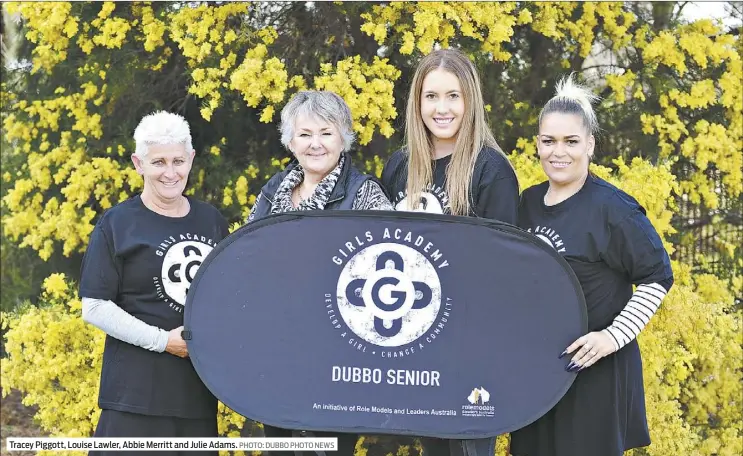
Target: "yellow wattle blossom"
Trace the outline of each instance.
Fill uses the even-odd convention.
[[[631,89],[635,82],[636,76],[631,70],[627,70],[624,74],[619,75],[613,74],[606,75],[606,85],[611,88],[614,93],[615,100],[620,104],[625,102],[627,98],[627,92]]]
[[[603,24],[603,30],[607,37],[612,43],[612,49],[617,50],[626,46],[632,37],[626,32],[638,20],[633,13],[624,10],[623,2],[587,2],[583,3],[565,2],[540,2],[533,5],[536,10],[532,26],[533,30],[556,40],[571,40],[579,45],[579,54],[585,58],[592,50],[592,46],[596,38],[595,29],[601,20]],[[581,8],[583,15],[576,21],[571,20],[576,8]]]
[[[654,38],[653,38],[643,50],[643,59],[650,64],[662,64],[666,66],[674,68],[678,71],[680,75],[684,75],[687,71],[686,60],[683,51],[678,48],[676,39],[673,34],[667,31],[662,31]]]
[[[49,73],[55,65],[66,60],[70,39],[75,36],[79,28],[77,18],[71,14],[72,6],[71,2],[6,2],[5,7],[10,14],[20,13],[28,22],[29,30],[25,36],[29,41],[36,44],[33,50],[34,55],[32,73],[42,69]]]
[[[144,49],[149,52],[152,52],[165,45],[164,38],[167,28],[166,23],[156,17],[151,6],[144,6],[140,9],[134,9],[135,13],[138,12],[141,18],[140,23],[144,37]]]
[[[219,6],[214,6],[203,4],[196,7],[181,8],[169,16],[169,31],[172,39],[177,43],[193,72],[193,82],[187,90],[205,101],[200,111],[205,120],[210,120],[212,114],[219,106],[222,98],[221,89],[227,87],[230,79],[228,75],[233,69],[237,60],[236,51],[248,42],[248,38],[227,27],[229,19],[246,13],[250,7],[250,3],[229,3]],[[231,45],[228,52],[223,43]]]
[[[66,279],[65,274],[56,273],[49,276],[45,279],[43,283],[43,287],[44,293],[48,294],[51,298],[55,298],[57,299],[65,297],[66,293],[68,290],[68,286],[65,280]]]
[[[120,18],[114,18],[104,21],[100,27],[100,33],[92,38],[93,43],[109,48],[120,48],[125,41],[127,32],[131,29],[131,25],[127,20]]]
[[[239,91],[248,105],[255,108],[263,101],[270,105],[283,102],[288,85],[289,78],[284,64],[276,57],[268,58],[268,49],[265,44],[259,44],[247,52],[244,60],[232,74],[230,78],[230,88]],[[264,111],[261,121],[267,122],[271,119],[267,117],[267,112],[272,115],[272,111]]]
[[[400,75],[400,71],[388,63],[387,59],[374,58],[373,62],[369,64],[361,61],[359,55],[338,62],[335,68],[329,64],[321,64],[321,73],[314,80],[316,90],[330,90],[342,96],[350,108],[354,122],[354,129],[358,135],[358,144],[363,145],[370,143],[374,130],[378,129],[383,136],[389,137],[393,132],[391,121],[397,117],[393,94],[394,82]]]
[[[275,109],[273,105],[269,105],[264,108],[262,112],[259,120],[262,122],[267,123],[272,122],[275,110]]]
[[[235,191],[238,201],[238,202],[242,207],[248,204],[248,185],[249,181],[244,175],[238,176],[235,186]]]
[[[707,20],[701,20],[678,29],[676,37],[668,31],[662,31],[643,48],[643,57],[656,64],[669,66],[683,74],[687,69],[687,59],[691,59],[702,68],[713,66],[727,69],[718,81],[707,79],[695,81],[687,91],[673,89],[659,98],[662,113],[652,115],[641,113],[640,118],[644,134],[657,134],[659,150],[663,156],[669,157],[678,152],[689,159],[695,166],[691,173],[680,183],[680,191],[687,195],[690,201],[714,209],[719,205],[719,193],[707,176],[708,170],[711,165],[723,173],[722,179],[730,196],[735,197],[743,192],[743,183],[740,183],[743,158],[743,137],[741,117],[743,112],[743,78],[740,54],[733,48],[730,35],[720,35],[718,27]],[[726,128],[719,124],[710,129],[706,121],[698,121],[692,132],[679,114],[679,108],[695,110],[707,109],[720,105],[726,108],[725,116],[731,124]]]
[[[531,22],[531,13],[522,11],[516,11],[516,2],[470,3],[466,2],[456,3],[442,3],[438,2],[418,3],[393,2],[383,6],[374,6],[371,13],[362,14],[363,23],[361,30],[381,44],[388,38],[388,29],[395,29],[402,37],[402,44],[399,49],[401,54],[410,54],[416,49],[425,54],[431,51],[436,42],[448,48],[449,42],[457,33],[482,42],[482,51],[491,54],[494,60],[507,61],[511,54],[502,49],[502,45],[509,42],[514,32],[514,26]],[[413,17],[413,27],[409,28],[405,22],[407,17]]]
[[[385,160],[380,157],[376,155],[370,160],[365,160],[364,163],[363,171],[367,173],[371,174],[381,179],[382,172],[385,164]]]

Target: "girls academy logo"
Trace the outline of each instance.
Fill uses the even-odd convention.
[[[169,307],[182,314],[186,300],[187,293],[198,269],[216,244],[212,239],[189,233],[172,236],[160,243],[156,251],[157,256],[162,257],[161,275],[153,277],[153,279],[158,297],[168,303]]]
[[[403,211],[420,212],[442,214],[450,210],[449,199],[448,195],[443,187],[434,185],[429,185],[421,192],[417,206],[413,209],[409,209],[408,197],[406,191],[399,191],[397,197],[398,201],[394,204],[397,211]]]
[[[528,228],[527,231],[533,234],[544,242],[551,246],[559,253],[565,253],[566,249],[564,245],[564,242],[561,237],[554,229],[547,227],[539,225],[532,230],[532,228]]]
[[[333,263],[343,266],[334,293],[325,293],[326,305],[332,324],[355,349],[377,356],[394,358],[406,356],[422,350],[439,336],[449,319],[453,300],[443,297],[439,271],[449,266],[442,253],[422,236],[415,236],[410,231],[384,229],[380,234],[383,242],[369,245],[374,239],[372,232],[367,231],[361,240],[357,235],[354,242],[347,242],[344,249],[339,249],[340,256],[333,256]]]

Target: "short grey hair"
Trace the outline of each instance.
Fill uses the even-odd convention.
[[[140,158],[145,157],[148,152],[148,145],[155,144],[169,145],[170,144],[184,144],[188,154],[194,151],[189,125],[185,118],[177,114],[171,113],[164,111],[159,111],[144,117],[136,128],[134,133],[134,137],[136,145],[134,155]]]
[[[341,134],[343,141],[343,151],[349,151],[355,139],[352,116],[350,109],[342,97],[331,91],[300,91],[286,104],[281,113],[281,121],[280,128],[282,144],[288,149],[293,136],[296,119],[301,116],[312,117],[322,120],[335,126]]]

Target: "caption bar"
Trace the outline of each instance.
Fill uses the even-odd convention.
[[[119,451],[171,451],[175,449],[182,451],[226,450],[230,451],[275,450],[292,451],[296,450],[323,451],[337,451],[337,438],[318,438],[310,437],[288,438],[40,438],[25,438],[8,437],[6,441],[7,451],[83,451],[96,450]]]

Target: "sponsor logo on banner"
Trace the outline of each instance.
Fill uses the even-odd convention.
[[[454,301],[444,293],[440,276],[448,271],[449,264],[441,250],[423,236],[402,229],[386,228],[377,232],[367,231],[342,245],[332,257],[333,263],[340,267],[334,289],[325,294],[325,304],[331,323],[339,332],[340,337],[353,349],[366,354],[383,358],[399,358],[412,355],[423,350],[442,334],[451,315]]]
[[[462,405],[462,416],[477,417],[493,417],[495,412],[495,407],[488,404],[490,400],[490,393],[485,388],[481,387],[474,388],[467,398],[469,405]]]

